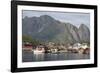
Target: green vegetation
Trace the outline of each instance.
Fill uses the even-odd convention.
[[[32,38],[31,36],[23,35],[22,38],[22,42],[28,42],[33,44],[31,45],[38,45],[42,43],[38,40]]]

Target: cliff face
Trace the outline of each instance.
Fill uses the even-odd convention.
[[[82,24],[81,24],[79,28],[78,28],[75,26],[69,23],[64,23],[57,20],[56,20],[50,16],[46,15],[43,15],[39,17],[25,17],[22,21],[22,33],[23,35],[27,35],[31,36],[35,39],[37,39],[43,41],[48,41],[59,42],[63,43],[67,42],[71,43],[76,42],[89,42],[90,40],[90,33],[89,29],[86,25]]]
[[[86,25],[82,24],[81,24],[78,31],[79,37],[80,37],[80,41],[87,42],[91,41],[90,40],[90,31]]]

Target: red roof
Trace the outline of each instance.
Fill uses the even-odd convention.
[[[23,47],[27,48],[31,48],[34,47],[30,44],[24,44]]]

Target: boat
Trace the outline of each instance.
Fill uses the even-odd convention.
[[[57,49],[53,49],[52,48],[51,53],[58,53],[58,50]]]
[[[45,53],[45,50],[43,46],[37,46],[36,49],[33,50],[34,55],[35,54],[38,54]]]

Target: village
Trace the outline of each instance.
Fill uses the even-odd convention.
[[[33,43],[25,42],[22,46],[23,51],[28,51],[29,52],[30,51],[34,53],[35,54],[48,53],[74,53],[85,54],[89,54],[90,52],[90,48],[88,44],[89,43],[85,43],[79,44],[81,43],[75,43],[71,45],[72,44],[66,44],[68,45],[62,44],[58,44],[51,42],[49,42],[44,45],[45,44],[41,44],[34,46],[31,44]]]

